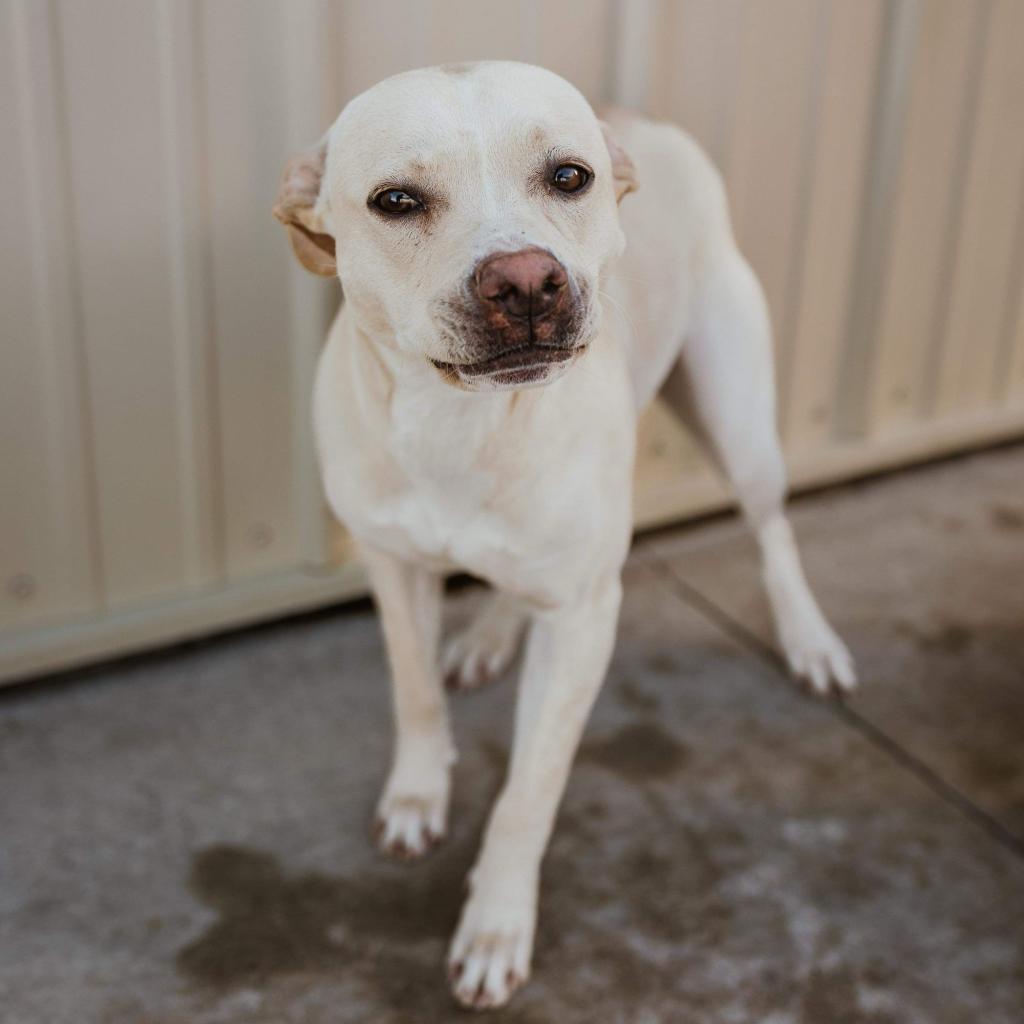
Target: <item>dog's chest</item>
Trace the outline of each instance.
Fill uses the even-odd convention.
[[[409,555],[447,565],[474,565],[512,547],[511,529],[494,500],[498,485],[491,472],[449,450],[444,452],[443,445],[415,445],[392,452],[393,461],[383,486],[377,490],[366,511],[374,530],[391,544],[400,543]]]
[[[428,413],[419,408],[414,396],[397,395],[392,404],[387,434],[348,467],[339,511],[356,535],[410,559],[444,568],[461,567],[486,575],[506,575],[509,565],[521,562],[542,538],[530,535],[517,492],[524,481],[512,479],[508,445],[496,442],[492,424],[475,409],[472,415],[461,415],[457,409],[434,408]]]
[[[617,351],[592,351],[585,366],[542,389],[520,393],[462,394],[429,378],[430,386],[396,377],[391,390],[373,390],[337,362],[338,350],[328,347],[318,376],[316,426],[325,487],[332,509],[359,541],[388,550],[400,558],[444,570],[460,568],[546,606],[570,599],[587,580],[621,561],[629,535],[630,480],[634,440],[632,412],[627,379]]]

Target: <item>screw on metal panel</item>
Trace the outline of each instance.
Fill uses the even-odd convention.
[[[24,601],[33,597],[36,591],[36,581],[31,575],[22,573],[12,576],[7,583],[7,589],[10,595],[18,600]]]
[[[272,543],[273,537],[273,531],[271,527],[264,523],[257,523],[250,526],[248,533],[249,540],[252,546],[259,549],[266,548]]]

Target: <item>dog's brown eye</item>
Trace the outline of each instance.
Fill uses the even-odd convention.
[[[565,164],[558,167],[553,173],[551,181],[553,186],[563,192],[570,193],[578,192],[590,181],[590,173],[582,167],[572,164]]]
[[[422,202],[417,198],[404,190],[396,189],[388,189],[375,196],[373,200],[373,205],[383,212],[389,214],[407,214],[422,208]]]

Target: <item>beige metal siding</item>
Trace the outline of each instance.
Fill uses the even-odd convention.
[[[686,125],[716,159],[728,183],[737,236],[764,283],[775,326],[781,421],[792,478],[799,487],[1024,433],[1021,287],[1024,256],[1024,108],[1024,7],[1013,0],[967,3],[956,0],[766,0],[667,0],[643,5],[652,56],[639,98],[650,111]],[[655,521],[727,503],[728,495],[674,420],[657,410],[642,437],[637,511],[640,521]],[[684,481],[677,476],[680,457],[690,470]]]
[[[596,102],[623,101],[686,125],[708,149],[727,177],[738,237],[764,282],[776,327],[782,423],[794,481],[801,486],[1024,432],[1024,6],[1017,0],[569,0],[557,4],[432,0],[332,3],[327,0],[0,0],[0,130],[7,141],[0,167],[0,678],[10,678],[329,600],[363,586],[347,547],[324,513],[313,462],[307,402],[313,367],[336,291],[297,268],[268,212],[284,157],[315,139],[346,99],[394,70],[447,60],[507,56],[544,64],[574,80]],[[729,500],[671,415],[655,406],[643,424],[636,504],[641,523],[669,520]]]

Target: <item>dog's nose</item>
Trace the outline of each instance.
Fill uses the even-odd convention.
[[[531,248],[489,257],[478,269],[475,276],[477,293],[484,305],[499,310],[510,317],[538,319],[554,312],[560,306],[567,291],[568,276],[564,267],[550,254],[540,249]]]

